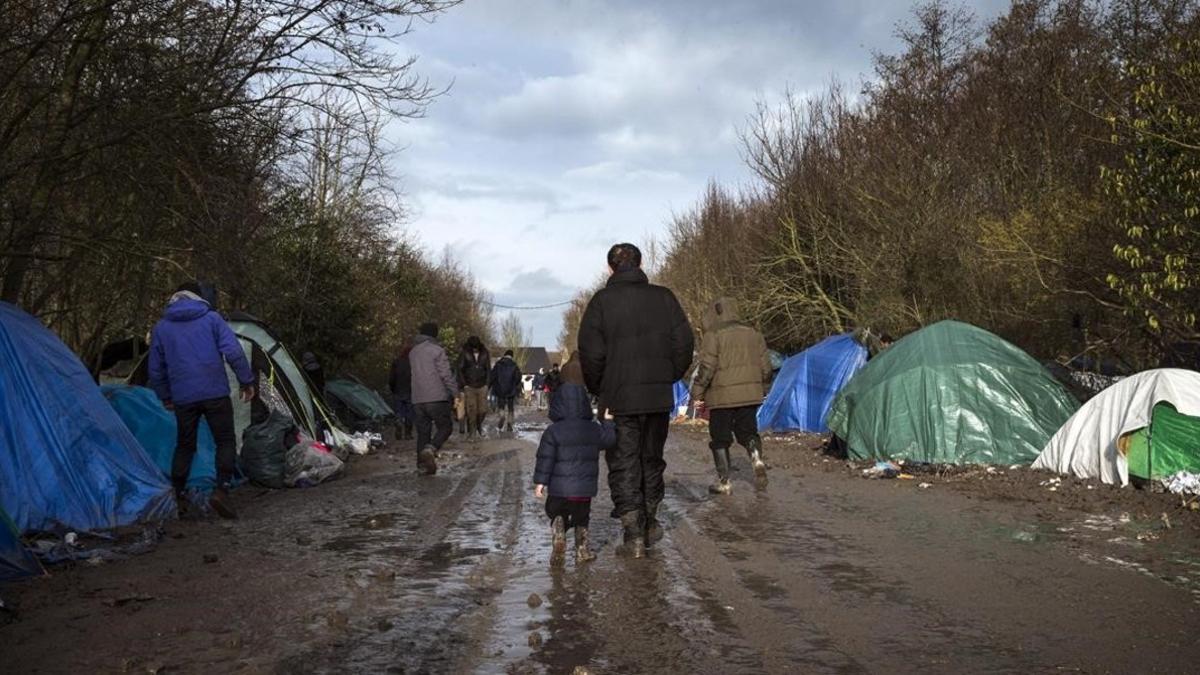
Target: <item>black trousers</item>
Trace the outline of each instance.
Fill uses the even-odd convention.
[[[177,492],[185,489],[197,447],[197,434],[201,418],[207,421],[215,441],[217,478],[217,487],[227,487],[232,480],[236,465],[236,436],[232,403],[229,397],[212,399],[175,406],[174,411],[177,423],[177,443],[172,464],[172,482]]]
[[[714,449],[731,447],[735,437],[739,444],[748,448],[750,441],[759,437],[757,421],[758,405],[743,406],[745,407],[716,409],[709,412],[710,448]]]
[[[515,409],[515,397],[506,397],[502,398],[499,398],[497,402],[499,410],[506,410],[508,413],[510,422],[511,422]]]
[[[563,497],[548,496],[546,501],[545,510],[548,517],[552,520],[556,517],[563,516],[566,529],[573,527],[585,528],[589,527],[590,517],[591,501],[573,501]]]
[[[613,516],[618,517],[632,511],[645,511],[648,505],[661,503],[665,491],[663,475],[666,467],[663,452],[669,429],[669,412],[642,415],[619,415],[615,417],[617,432],[617,446],[607,453],[608,477],[613,504]]]
[[[440,450],[449,438],[453,429],[452,404],[448,400],[439,402],[414,404],[415,414],[415,423],[417,434],[417,452],[431,444],[435,450]]]

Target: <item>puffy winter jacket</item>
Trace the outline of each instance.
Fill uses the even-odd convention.
[[[489,352],[484,348],[480,347],[478,352],[468,347],[462,351],[457,362],[456,372],[460,387],[470,387],[474,388],[487,386],[491,369],[491,361]]]
[[[190,294],[173,297],[152,332],[149,359],[149,383],[160,399],[179,405],[230,396],[230,391],[224,363],[230,364],[241,386],[254,384],[254,376],[236,335],[220,315],[206,302]]]
[[[554,423],[543,433],[537,453],[534,478],[535,484],[546,485],[551,496],[562,497],[595,497],[598,491],[599,457],[601,451],[614,447],[616,443],[616,427],[611,421],[600,425],[593,420],[592,410],[586,389],[580,385],[563,384],[551,398],[549,414]]]
[[[709,409],[733,408],[761,404],[769,386],[772,370],[765,339],[757,330],[740,323],[737,304],[733,299],[721,298],[714,302],[706,318],[706,330],[691,393],[693,400],[703,400]]]
[[[695,337],[686,316],[673,293],[667,288],[650,284],[643,271],[636,269],[613,274],[606,287],[593,296],[582,317],[578,342],[578,352],[588,389],[600,397],[601,405],[616,414],[627,415],[668,412],[674,407],[673,384],[685,375],[692,362]]]
[[[411,383],[412,403],[417,404],[450,401],[458,394],[458,385],[452,373],[447,355],[443,347],[433,338],[423,335],[419,335],[414,338],[414,344],[409,354],[410,369],[412,374]]]
[[[520,394],[522,386],[522,373],[512,357],[504,356],[494,365],[489,378],[489,386],[491,391],[500,399],[516,398]]]
[[[392,363],[389,378],[389,389],[395,398],[402,401],[411,402],[412,396],[412,372],[409,357],[411,346],[406,346]]]

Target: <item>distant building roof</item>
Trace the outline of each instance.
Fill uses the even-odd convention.
[[[540,369],[550,370],[552,362],[547,351],[544,347],[522,347],[517,350],[517,360],[521,370],[524,373],[535,373]]]

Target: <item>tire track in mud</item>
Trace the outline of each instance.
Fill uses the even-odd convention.
[[[391,505],[395,509],[354,524],[372,530],[366,535],[349,531],[325,546],[343,550],[355,563],[346,570],[345,595],[336,604],[337,609],[309,627],[318,645],[291,656],[279,665],[278,672],[373,672],[436,673],[458,671],[477,640],[472,629],[497,591],[494,568],[503,567],[515,530],[518,511],[511,508],[520,482],[514,449],[443,463],[443,470],[433,478],[402,476],[409,482]],[[406,518],[392,517],[380,522],[381,517],[403,512]]]

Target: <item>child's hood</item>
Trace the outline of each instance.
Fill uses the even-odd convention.
[[[553,395],[550,405],[549,414],[550,419],[555,422],[572,419],[583,420],[593,420],[593,413],[590,400],[585,387],[577,384],[563,384]]]

